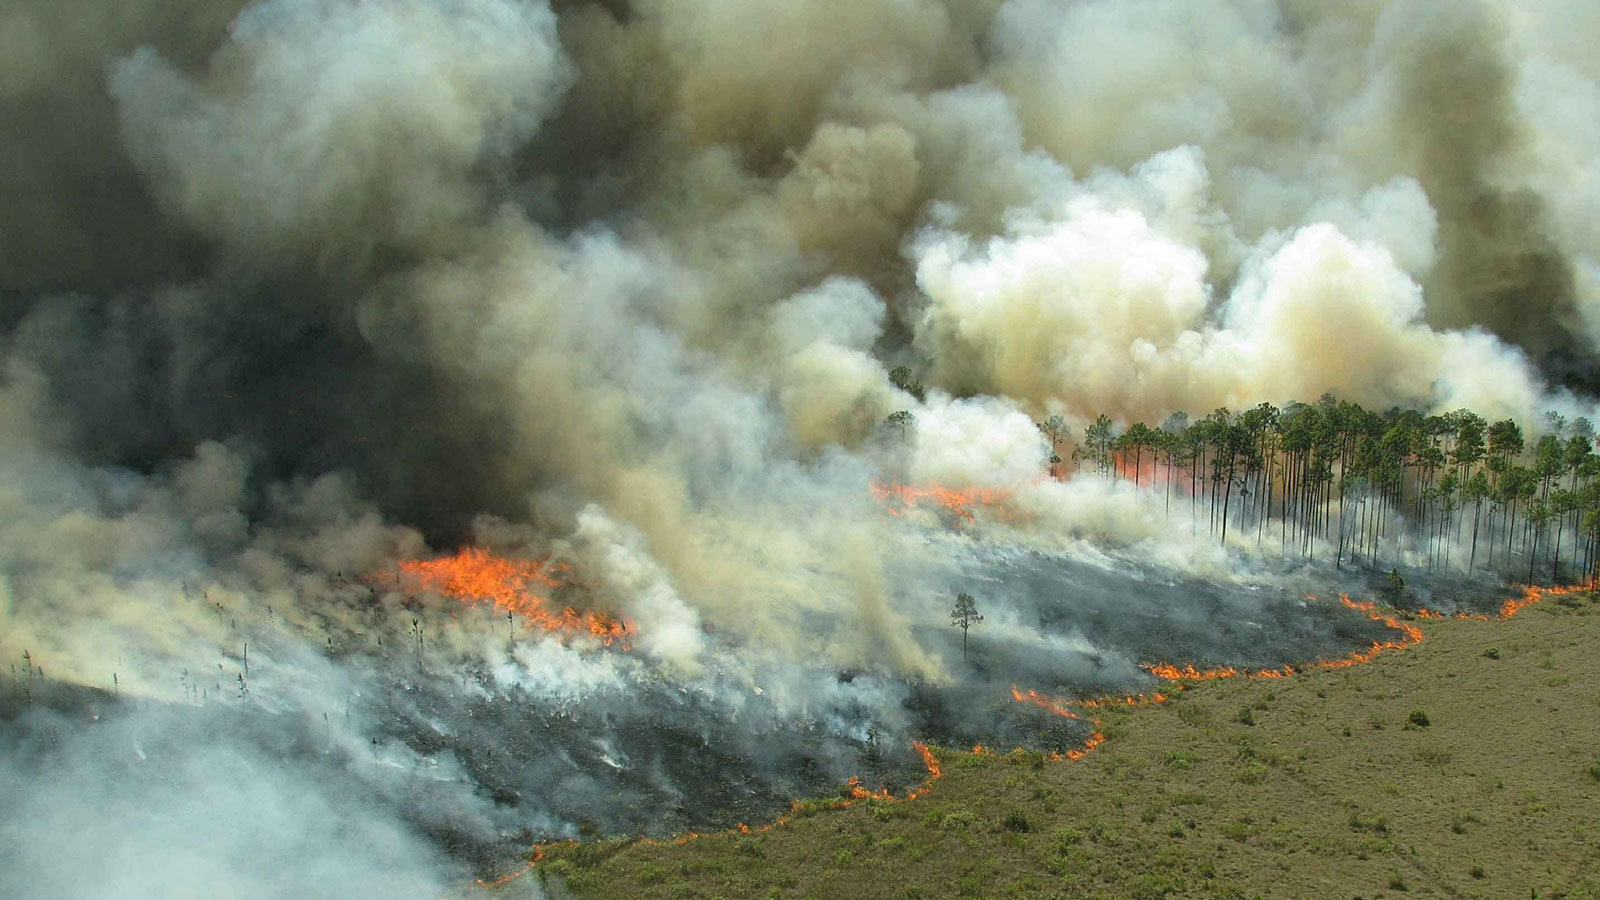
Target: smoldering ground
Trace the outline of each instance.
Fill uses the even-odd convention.
[[[1373,407],[1460,408],[1535,425],[1545,408],[1583,415],[1600,319],[1594,232],[1595,17],[1584,4],[1279,2],[691,3],[500,0],[264,0],[249,4],[15,4],[0,12],[0,144],[13,176],[0,183],[0,468],[0,650],[30,679],[115,689],[177,719],[161,754],[172,770],[235,772],[236,792],[197,804],[180,791],[128,789],[117,802],[178,823],[272,800],[280,821],[319,814],[318,798],[356,791],[348,837],[414,858],[420,896],[457,860],[538,832],[668,830],[752,813],[877,765],[897,785],[917,775],[909,738],[1068,740],[987,704],[1023,677],[1064,689],[1138,686],[1137,663],[1164,656],[1263,664],[1342,651],[1373,636],[1334,611],[1335,575],[1299,569],[1242,540],[1214,547],[1145,487],[1043,478],[1051,450],[1033,424],[1055,413],[1077,427],[1102,412],[1127,421],[1335,394]],[[369,575],[468,543],[571,564],[585,587],[572,600],[638,624],[627,652],[514,633],[497,617],[375,585]],[[143,705],[94,726],[13,718],[8,783],[28,809],[67,806],[12,846],[29,872],[92,805],[43,791],[27,774],[93,785],[146,716]],[[886,514],[875,479],[1004,490],[1005,522]],[[972,660],[961,661],[947,605],[965,587],[987,606]],[[284,752],[259,750],[268,722],[297,737]],[[157,889],[130,872],[112,895]],[[888,377],[898,364],[916,371],[920,392]],[[61,759],[27,749],[59,734]]]

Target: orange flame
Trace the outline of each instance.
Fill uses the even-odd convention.
[[[1037,706],[1055,715],[1071,719],[1081,719],[1081,716],[1073,712],[1061,701],[1033,690],[1021,691],[1018,687],[1012,686],[1012,696],[1016,701],[1027,703]]]
[[[1162,680],[1212,680],[1242,676],[1253,678],[1283,678],[1294,674],[1297,670],[1292,666],[1252,670],[1229,667],[1219,667],[1207,669],[1198,669],[1192,665],[1177,666],[1164,663],[1144,665],[1143,667]]]
[[[850,807],[858,800],[870,799],[888,802],[897,802],[913,800],[927,793],[933,781],[941,777],[942,768],[937,758],[926,744],[914,741],[912,745],[921,757],[928,774],[922,784],[908,792],[904,797],[895,797],[886,787],[875,791],[862,787],[859,776],[852,776],[846,783],[848,796],[842,796],[822,804],[825,809],[840,809]],[[728,835],[734,834],[747,835],[765,832],[790,822],[790,816],[780,816],[770,823],[752,827],[745,823],[737,823],[734,828],[721,834]],[[716,837],[695,832],[686,832],[670,839],[674,845],[681,845],[706,837]],[[534,864],[543,859],[545,845],[535,845]],[[641,839],[638,844],[649,846],[658,846],[663,842],[652,839]],[[791,803],[791,811],[798,811],[806,805],[797,800]]]
[[[1353,600],[1346,594],[1342,594],[1340,600],[1346,607],[1365,613],[1369,618],[1401,633],[1401,638],[1385,641],[1375,641],[1366,649],[1355,651],[1343,658],[1316,661],[1301,667],[1286,665],[1281,667],[1251,670],[1232,667],[1220,667],[1200,670],[1189,664],[1181,667],[1166,663],[1147,664],[1143,667],[1161,680],[1213,680],[1240,676],[1255,679],[1288,678],[1305,668],[1341,669],[1367,662],[1383,652],[1391,650],[1403,650],[1423,641],[1423,633],[1419,628],[1380,611],[1375,602]]]
[[[862,787],[859,776],[851,776],[848,780],[847,785],[852,799],[875,799],[889,801],[896,799],[886,787],[875,791]]]
[[[1160,692],[1154,692],[1147,694],[1126,695],[1122,697],[1110,697],[1072,701],[1077,705],[1088,708],[1101,708],[1113,706],[1138,707],[1163,703],[1169,699],[1167,694]]]
[[[907,797],[914,797],[925,791],[928,784],[942,776],[942,768],[939,761],[926,744],[914,741],[912,745],[922,758],[926,769],[928,773],[928,777],[922,787]]]
[[[1002,489],[973,487],[962,489],[953,489],[930,485],[922,486],[890,484],[875,480],[870,484],[874,497],[888,506],[888,514],[898,517],[908,507],[914,506],[926,501],[943,508],[964,521],[974,521],[973,506],[993,506],[1004,502],[1010,498],[1010,492]]]
[[[1067,750],[1064,755],[1068,761],[1080,761],[1102,744],[1107,739],[1098,726],[1098,720],[1095,720],[1095,727],[1081,748]]]
[[[1076,706],[1093,709],[1114,706],[1137,707],[1167,702],[1168,695],[1160,692],[1081,700],[1071,700],[1052,697],[1033,690],[1024,691],[1013,685],[1012,695],[1015,700],[1037,706],[1055,715],[1080,721],[1083,717],[1069,707]],[[1090,719],[1092,731],[1081,747],[1061,752],[1052,752],[1049,758],[1055,761],[1079,761],[1105,742],[1106,737],[1101,728],[1101,720],[1097,717]],[[974,752],[982,752],[981,748],[974,748]]]
[[[543,847],[534,847],[534,858],[518,869],[492,880],[477,879],[477,888],[484,890],[492,890],[503,886],[527,874],[534,869],[539,860],[543,858],[545,852]]]
[[[428,560],[412,560],[399,563],[401,571],[418,580],[423,588],[468,604],[487,603],[501,610],[522,616],[528,625],[553,632],[591,634],[607,646],[617,641],[625,648],[627,635],[633,630],[631,624],[606,614],[593,612],[583,613],[569,606],[558,610],[538,588],[556,588],[565,584],[552,573],[564,572],[563,568],[531,560],[518,560],[499,557],[477,548],[467,548],[452,556]]]
[[[1559,595],[1583,591],[1587,587],[1583,585],[1576,585],[1541,587],[1531,585],[1524,588],[1524,592],[1521,597],[1507,599],[1500,609],[1499,614],[1502,619],[1508,619],[1514,616],[1522,609],[1539,602],[1545,595]]]
[[[1528,585],[1523,587],[1521,596],[1509,598],[1503,603],[1498,611],[1498,619],[1510,619],[1523,609],[1538,602],[1548,595],[1559,595],[1583,591],[1591,588],[1585,584],[1574,584],[1570,585],[1545,587]],[[1458,610],[1452,617],[1463,620],[1490,621],[1492,617],[1487,615]],[[1439,619],[1446,618],[1445,614],[1435,610],[1420,609],[1415,612],[1420,619]]]

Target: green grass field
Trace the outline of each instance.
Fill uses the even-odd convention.
[[[807,804],[786,822],[761,832],[707,835],[680,845],[624,841],[550,847],[534,876],[552,897],[603,898],[1055,898],[1368,898],[1390,896],[1492,898],[1600,898],[1600,601],[1584,594],[1549,598],[1506,621],[1428,620],[1423,643],[1352,668],[1267,680],[1228,679],[1194,684],[1163,704],[1103,713],[1104,744],[1079,762],[1053,762],[1029,753],[972,754],[939,749],[944,774],[914,801]],[[506,897],[531,891],[530,878],[503,887]]]

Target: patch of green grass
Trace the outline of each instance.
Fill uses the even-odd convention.
[[[1012,808],[1005,814],[1000,823],[1002,828],[1007,831],[1021,833],[1026,833],[1033,830],[1032,826],[1028,817],[1021,809]]]
[[[1364,831],[1385,836],[1389,830],[1388,818],[1380,816],[1376,817],[1362,815],[1358,813],[1352,813],[1347,821],[1352,831]]]
[[[878,800],[871,800],[866,804],[869,815],[876,821],[884,822],[896,819],[903,819],[909,815],[909,811],[903,804]]]
[[[1043,752],[1026,750],[1018,748],[1005,755],[1003,759],[1010,765],[1024,765],[1034,769],[1042,769],[1047,761],[1047,757]]]
[[[1418,761],[1434,768],[1442,768],[1448,765],[1453,758],[1453,753],[1434,747],[1424,747],[1416,750],[1413,755]]]
[[[1151,873],[1138,876],[1133,882],[1128,896],[1136,900],[1160,900],[1172,894],[1184,891],[1185,885],[1168,875]]]
[[[844,798],[837,796],[826,796],[794,801],[790,813],[790,818],[804,818],[824,812],[845,808],[848,804]]]
[[[1237,780],[1241,783],[1249,785],[1258,785],[1265,781],[1270,773],[1266,766],[1257,761],[1252,760],[1245,763],[1236,776]]]
[[[1224,824],[1221,829],[1224,837],[1237,842],[1244,843],[1259,831],[1250,817],[1244,817],[1238,820]]]
[[[967,753],[955,756],[950,764],[951,768],[966,770],[980,770],[989,768],[995,765],[997,758],[993,753]]]
[[[939,829],[945,831],[965,831],[970,830],[977,820],[976,814],[967,809],[959,809],[945,814],[938,822]]]

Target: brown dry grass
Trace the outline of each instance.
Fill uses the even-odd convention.
[[[1164,705],[1107,713],[1105,746],[1078,763],[1051,763],[1029,754],[979,757],[942,750],[945,774],[924,798],[895,804],[864,800],[844,809],[821,810],[756,835],[716,834],[679,846],[615,842],[551,850],[538,876],[554,896],[590,898],[883,898],[1371,898],[1383,896],[1490,898],[1600,898],[1600,605],[1590,595],[1546,600],[1508,621],[1427,621],[1423,644],[1349,670],[1313,672],[1273,681],[1230,680],[1196,685]]]

